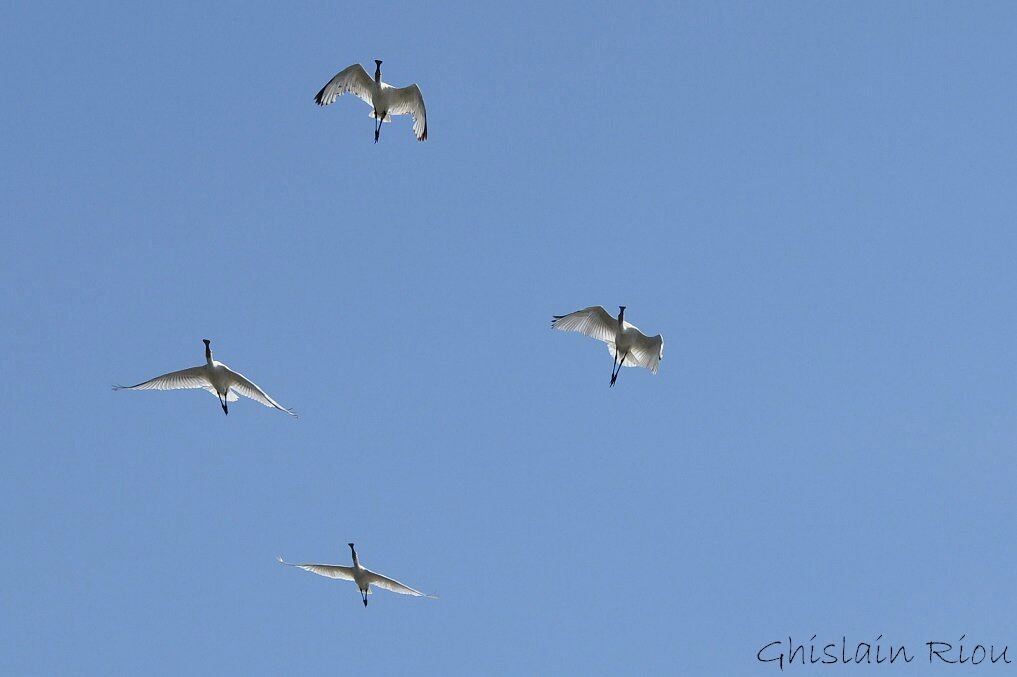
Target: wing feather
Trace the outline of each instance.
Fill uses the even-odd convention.
[[[372,105],[371,88],[373,81],[361,64],[357,63],[350,66],[336,74],[318,93],[315,97],[315,102],[320,106],[325,106],[331,104],[340,96],[350,91],[368,104]]]
[[[277,557],[278,561],[285,565],[303,569],[312,573],[329,578],[354,581],[353,568],[351,567],[336,565],[319,564],[307,563],[303,564],[286,562],[282,557]]]
[[[403,88],[390,88],[387,94],[389,103],[387,112],[392,115],[410,114],[414,122],[413,131],[418,141],[426,141],[428,132],[425,105],[419,88],[415,83]]]
[[[372,571],[368,571],[368,578],[370,585],[401,594],[416,596],[426,596],[421,592],[392,579]]]
[[[575,331],[590,337],[611,344],[615,341],[618,325],[617,319],[613,317],[601,306],[592,306],[563,316],[554,316],[552,323],[552,328],[564,331]]]
[[[297,415],[294,411],[281,406],[258,386],[241,374],[230,369],[231,381],[230,388],[243,396],[254,400],[268,407],[274,408],[296,417]]]
[[[203,365],[167,373],[153,378],[147,381],[131,386],[114,385],[113,390],[129,389],[134,390],[165,390],[211,388],[211,384],[206,375],[206,369]]]

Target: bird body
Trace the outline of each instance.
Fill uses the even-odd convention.
[[[620,306],[620,311],[617,318],[612,317],[602,306],[592,306],[566,315],[553,317],[552,328],[563,331],[575,331],[606,343],[614,361],[610,385],[615,385],[621,367],[643,367],[656,374],[663,356],[663,339],[661,335],[650,337],[643,334],[638,328],[624,320],[625,306]]]
[[[631,324],[623,321],[619,325],[614,342],[616,351],[622,354],[628,353],[638,344],[640,335],[642,336],[641,332]]]
[[[208,378],[218,396],[225,396],[230,393],[231,377],[232,372],[226,365],[213,359],[206,367]]]
[[[240,394],[266,406],[277,409],[292,416],[298,416],[293,410],[282,407],[258,386],[238,372],[231,369],[226,365],[213,359],[209,339],[203,339],[205,347],[206,364],[165,374],[133,386],[114,385],[113,390],[148,390],[203,389],[217,395],[224,412],[228,416],[228,402],[238,401]]]
[[[286,562],[282,557],[276,558],[280,563],[289,566],[300,568],[318,575],[335,579],[354,581],[361,593],[364,606],[368,604],[367,595],[372,594],[371,585],[401,594],[434,598],[397,581],[367,569],[361,565],[353,543],[349,543],[353,560],[353,567],[323,564],[302,564]]]
[[[381,123],[391,122],[394,115],[410,114],[414,120],[413,131],[418,141],[425,141],[427,137],[427,122],[425,105],[419,88],[415,83],[399,89],[381,81],[381,60],[376,60],[375,77],[372,79],[360,64],[354,64],[336,74],[315,96],[316,103],[320,106],[328,106],[344,93],[351,92],[371,106],[370,116],[376,120],[375,135],[375,143],[379,140]]]

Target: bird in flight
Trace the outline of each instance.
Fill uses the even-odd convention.
[[[563,331],[576,331],[606,343],[610,352],[614,358],[610,386],[614,386],[622,366],[631,367],[643,367],[656,374],[663,355],[663,339],[661,335],[647,337],[638,328],[624,320],[625,306],[619,306],[620,311],[616,320],[602,306],[592,306],[563,316],[553,316],[552,328]]]
[[[426,141],[428,132],[425,105],[419,88],[415,83],[399,89],[381,81],[381,60],[375,60],[376,68],[373,80],[361,64],[354,64],[336,74],[315,96],[315,102],[320,106],[326,106],[332,103],[341,95],[351,92],[373,108],[369,116],[375,119],[374,139],[376,144],[379,140],[382,123],[391,122],[394,115],[410,114],[413,120],[413,131],[418,141]]]
[[[302,564],[286,562],[281,556],[277,558],[280,563],[289,566],[297,567],[324,577],[336,579],[354,581],[361,593],[363,603],[366,608],[368,601],[367,596],[372,593],[369,587],[373,586],[401,594],[437,598],[433,595],[428,595],[405,585],[399,582],[365,568],[361,565],[353,542],[348,544],[352,552],[353,566],[347,566],[323,564]]]
[[[131,386],[114,385],[113,390],[154,390],[203,389],[217,396],[224,412],[228,416],[228,402],[238,401],[240,394],[266,406],[277,409],[294,417],[298,416],[293,410],[282,407],[258,386],[239,373],[213,358],[209,340],[204,338],[206,364],[161,375],[139,384]]]

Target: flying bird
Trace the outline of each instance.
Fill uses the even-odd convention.
[[[375,119],[374,139],[376,144],[379,140],[382,123],[391,122],[394,115],[410,114],[413,120],[413,131],[418,141],[425,141],[427,137],[427,120],[423,98],[419,88],[415,83],[399,89],[381,81],[381,60],[375,60],[376,69],[373,81],[360,63],[351,65],[334,76],[315,96],[315,102],[320,106],[326,106],[332,103],[341,95],[351,92],[373,108],[369,116]]]
[[[619,306],[620,311],[616,320],[602,306],[592,306],[563,316],[553,316],[552,328],[563,331],[576,331],[606,343],[610,352],[614,358],[610,386],[614,386],[622,366],[631,367],[643,367],[656,374],[663,355],[663,339],[661,335],[647,337],[638,328],[624,320],[625,306]]]
[[[322,576],[337,579],[354,581],[361,593],[364,606],[368,604],[367,596],[372,593],[370,589],[371,585],[401,594],[437,598],[433,595],[428,595],[405,585],[399,582],[365,568],[361,565],[353,542],[348,544],[352,552],[353,566],[347,566],[323,564],[302,564],[286,562],[281,556],[277,558],[280,563],[289,566],[297,567]]]
[[[114,385],[113,390],[148,390],[204,389],[218,397],[224,413],[228,415],[228,402],[238,401],[240,394],[266,406],[277,409],[294,417],[298,416],[293,410],[282,407],[258,386],[239,373],[213,358],[209,340],[204,338],[206,364],[161,375],[139,384],[131,386]]]

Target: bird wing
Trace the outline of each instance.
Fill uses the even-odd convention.
[[[280,405],[259,387],[241,374],[230,369],[228,369],[231,376],[231,382],[230,387],[242,396],[252,399],[266,406],[277,409],[295,417],[298,415],[295,412]]]
[[[136,390],[163,390],[211,388],[211,384],[207,377],[205,366],[198,366],[190,368],[167,373],[153,378],[145,382],[130,386],[114,385],[113,390],[127,389]]]
[[[389,103],[388,108],[389,114],[393,115],[410,114],[414,120],[413,131],[418,141],[425,141],[427,137],[427,123],[425,106],[419,87],[415,84],[400,88],[390,88],[387,94]]]
[[[300,568],[318,575],[335,579],[354,581],[353,568],[339,565],[316,564],[308,563],[303,564],[286,562],[281,556],[276,559],[284,565]]]
[[[332,103],[343,94],[351,92],[370,105],[372,105],[371,92],[372,79],[361,65],[357,63],[350,66],[336,74],[318,93],[315,97],[315,102],[320,106],[325,106]]]
[[[627,354],[623,365],[627,367],[640,367],[645,368],[656,374],[659,368],[659,364],[663,356],[663,339],[660,334],[653,337],[647,337],[636,327],[628,325],[637,332],[637,339]],[[613,357],[617,356],[614,343],[609,343],[608,348]]]
[[[562,331],[576,331],[601,341],[613,344],[617,333],[618,323],[602,306],[593,306],[562,316],[553,316],[552,327]]]
[[[368,571],[368,580],[371,585],[397,593],[415,596],[426,596],[421,592],[392,579],[372,571]]]

